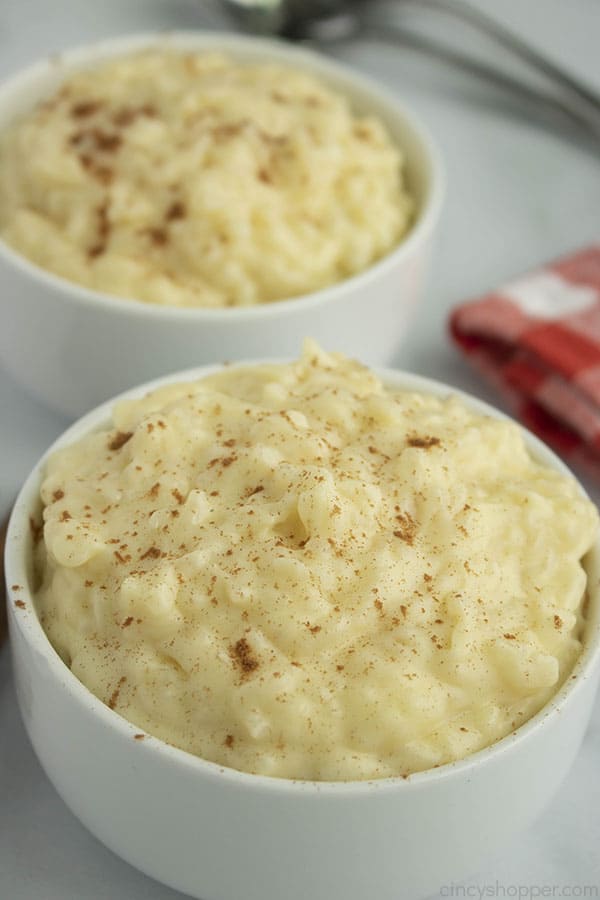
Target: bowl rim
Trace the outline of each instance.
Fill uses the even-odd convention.
[[[167,30],[124,35],[70,48],[37,61],[0,82],[0,115],[4,103],[46,75],[51,76],[58,66],[64,66],[65,75],[80,68],[88,68],[109,58],[155,46],[172,46],[176,49],[221,49],[234,55],[267,53],[270,60],[301,67],[324,79],[343,83],[342,90],[361,92],[376,104],[385,107],[386,115],[398,122],[418,145],[425,161],[425,189],[416,220],[401,241],[382,257],[357,274],[324,288],[289,298],[246,306],[213,308],[197,307],[177,307],[151,303],[95,290],[51,272],[31,261],[0,237],[0,260],[32,279],[45,290],[51,289],[73,304],[88,304],[118,313],[163,319],[236,322],[270,317],[277,309],[283,315],[333,302],[353,290],[364,290],[370,281],[383,275],[410,256],[414,247],[422,243],[432,231],[439,217],[445,191],[445,175],[440,153],[429,131],[409,105],[391,89],[374,78],[317,52],[272,38],[254,37],[232,32],[192,30]]]
[[[455,777],[469,776],[498,757],[513,751],[542,729],[595,675],[600,663],[600,535],[587,556],[589,610],[581,653],[560,688],[536,714],[500,740],[461,759],[405,776],[395,776],[372,780],[318,781],[284,778],[243,772],[196,756],[146,732],[144,741],[135,741],[137,751],[160,755],[166,764],[181,766],[196,773],[197,777],[223,779],[243,789],[298,793],[331,793],[345,796],[364,795],[375,791],[414,790]],[[221,364],[211,364],[177,372],[134,387],[104,402],[71,425],[52,443],[33,468],[20,491],[11,514],[6,540],[5,563],[9,627],[17,629],[31,650],[45,659],[51,672],[83,714],[92,715],[122,738],[129,740],[142,730],[108,707],[77,679],[53,648],[40,623],[29,584],[26,558],[31,545],[30,517],[39,507],[39,488],[47,459],[56,450],[73,442],[89,432],[107,426],[114,403],[124,399],[134,399],[164,385],[199,379],[225,367]],[[466,392],[439,381],[399,370],[381,367],[372,369],[388,386],[403,390],[429,393],[443,397],[455,396],[475,412],[516,424],[532,454],[543,463],[560,472],[573,476],[568,467],[542,441],[505,413]],[[240,361],[236,366],[277,363],[283,360],[256,359]],[[24,608],[16,609],[16,599],[25,603]],[[577,481],[581,494],[588,496],[581,483]]]

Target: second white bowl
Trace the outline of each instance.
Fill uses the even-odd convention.
[[[121,38],[82,48],[39,63],[0,86],[0,130],[55,90],[68,74],[106,59],[156,45],[192,50],[221,49],[241,60],[269,59],[310,71],[333,88],[349,97],[355,109],[379,115],[405,154],[407,182],[417,202],[416,220],[408,236],[391,253],[362,273],[329,288],[297,298],[254,307],[219,310],[167,308],[103,295],[41,270],[0,240],[0,278],[4,287],[0,295],[0,358],[11,374],[41,401],[64,414],[75,416],[127,387],[167,372],[193,365],[243,358],[293,354],[306,335],[374,365],[392,362],[405,336],[411,314],[421,294],[433,234],[441,206],[442,178],[439,157],[426,132],[396,98],[377,84],[316,54],[279,42],[237,36],[187,32]]]

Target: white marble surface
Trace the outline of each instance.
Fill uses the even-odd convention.
[[[540,126],[533,111],[520,106],[500,92],[409,50],[361,42],[335,50],[336,56],[380,78],[405,98],[428,124],[446,158],[448,193],[430,285],[418,320],[397,365],[456,384],[487,399],[494,399],[449,345],[445,332],[446,315],[455,303],[551,257],[576,248],[600,235],[600,149],[580,146],[571,135]],[[179,895],[137,873],[94,840],[63,805],[37,763],[21,725],[10,672],[8,647],[0,649],[0,899],[11,900],[174,900]],[[473,860],[473,878],[461,885],[441,886],[440,897],[581,896],[600,896],[600,784],[597,773],[600,750],[600,708],[599,704],[577,763],[549,809],[527,833],[519,835],[491,861]],[[120,32],[219,24],[219,18],[199,0],[52,0],[5,0],[0,6],[0,77],[48,51]],[[482,5],[600,89],[600,3],[596,0],[477,0]],[[5,512],[30,466],[67,423],[30,400],[0,369],[0,510]],[[412,27],[425,27],[489,56],[489,49],[462,30],[434,20],[425,10],[405,12]],[[66,737],[66,751],[78,738]],[[600,492],[590,486],[597,501]]]

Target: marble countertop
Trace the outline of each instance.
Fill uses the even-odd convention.
[[[380,79],[405,99],[429,126],[445,157],[448,190],[430,282],[415,325],[396,363],[400,367],[443,380],[494,402],[498,399],[478,380],[448,342],[445,330],[448,311],[462,299],[474,296],[542,262],[584,245],[600,235],[600,148],[581,143],[575,135],[542,122],[533,108],[522,105],[504,92],[414,50],[360,40],[330,51],[338,58]],[[9,649],[0,649],[0,897],[12,900],[173,900],[181,896],[141,875],[102,846],[75,819],[56,794],[33,754],[19,717],[10,668]],[[473,877],[461,884],[441,886],[439,897],[471,897],[600,896],[600,783],[597,773],[600,750],[600,701],[577,762],[551,806],[528,831],[517,836],[490,861],[473,860]],[[0,5],[0,78],[50,51],[119,33],[169,28],[222,27],[225,21],[202,0],[102,0],[101,4],[78,0],[21,0]],[[480,5],[600,89],[600,4],[595,0],[476,0]],[[3,424],[0,445],[0,513],[5,514],[30,467],[68,422],[30,399],[0,368],[0,406]],[[445,38],[487,59],[500,59],[472,33],[424,10],[406,9],[399,2],[393,13],[411,26]],[[600,500],[600,490],[588,484],[595,501]]]

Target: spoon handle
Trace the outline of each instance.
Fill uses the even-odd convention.
[[[561,66],[555,63],[546,55],[525,41],[516,33],[485,13],[464,0],[400,0],[404,3],[413,3],[421,8],[427,7],[449,15],[462,21],[491,38],[499,45],[510,51],[528,65],[554,81],[558,86],[570,92],[600,113],[600,94],[571,74]]]
[[[403,45],[424,53],[504,90],[533,106],[539,113],[544,112],[583,131],[600,144],[600,115],[596,115],[594,110],[557,95],[539,90],[520,79],[434,40],[417,33],[391,25],[377,24],[363,20],[360,34],[378,41]]]

